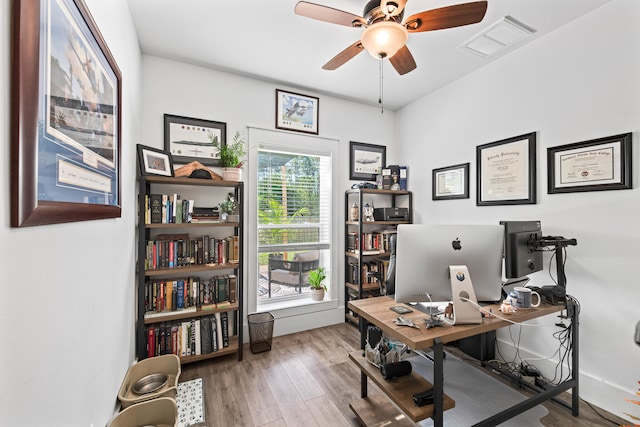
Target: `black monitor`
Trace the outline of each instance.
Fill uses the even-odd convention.
[[[543,269],[543,253],[535,242],[539,242],[542,238],[541,222],[537,220],[529,221],[503,221],[499,222],[504,226],[504,250],[505,278],[512,279],[523,277]]]
[[[440,302],[452,300],[452,288],[449,272],[449,265],[463,265],[467,266],[477,301],[492,302],[501,300],[502,280],[503,227],[499,225],[440,225],[404,224],[398,226],[397,231],[395,300],[402,303],[417,302]]]

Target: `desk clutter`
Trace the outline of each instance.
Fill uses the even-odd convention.
[[[365,356],[368,362],[380,369],[387,364],[399,363],[402,355],[408,348],[403,342],[391,341],[387,338],[382,336],[382,332],[380,328],[376,326],[370,325],[367,331],[367,339],[365,347]],[[391,372],[396,372],[391,366]],[[403,375],[410,374],[410,370]]]

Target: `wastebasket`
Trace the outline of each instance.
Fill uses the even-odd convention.
[[[271,350],[272,342],[274,318],[272,314],[268,312],[263,312],[261,313],[253,313],[248,315],[248,323],[250,339],[250,348],[253,354]]]

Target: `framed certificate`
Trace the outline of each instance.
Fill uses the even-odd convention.
[[[631,161],[632,147],[632,133],[618,135],[581,142],[560,146],[547,148],[548,178],[548,194],[559,193],[606,190],[632,189],[632,165]]]
[[[432,200],[469,199],[469,163],[466,163],[432,170]]]
[[[477,175],[477,198],[476,202],[478,206],[524,204],[536,204],[536,132],[530,133],[486,144],[476,147]]]

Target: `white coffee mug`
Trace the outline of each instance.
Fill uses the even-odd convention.
[[[526,287],[514,287],[513,292],[515,294],[515,298],[512,299],[512,305],[517,308],[528,308],[537,307],[540,305],[541,301],[540,295],[536,292]],[[537,301],[534,305],[532,301],[533,296],[537,297]]]

